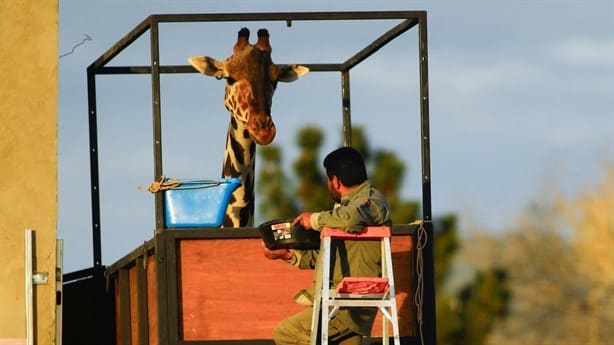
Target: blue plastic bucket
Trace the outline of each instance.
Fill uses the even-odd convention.
[[[178,187],[164,191],[165,219],[167,228],[213,227],[219,227],[222,225],[226,209],[232,192],[242,184],[241,178],[222,178],[220,179],[184,180],[179,180],[180,183]]]

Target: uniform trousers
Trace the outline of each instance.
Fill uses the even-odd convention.
[[[276,345],[309,345],[311,332],[312,307],[309,307],[299,313],[291,316],[281,321],[274,330],[273,335],[273,339]],[[342,345],[360,345],[362,342],[362,336],[350,330],[340,321],[334,316],[329,322],[329,344]]]

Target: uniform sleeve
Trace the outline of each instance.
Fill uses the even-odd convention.
[[[340,206],[328,211],[320,212],[318,219],[318,223],[319,227],[329,227],[342,229],[348,232],[360,232],[364,226],[363,217],[356,206],[349,205],[347,206]]]
[[[319,227],[328,227],[339,228],[349,232],[360,232],[366,225],[379,225],[391,222],[391,213],[387,203],[381,194],[376,192],[371,194],[371,198],[365,200],[359,203],[353,203],[337,207],[329,211],[321,212],[317,220]]]
[[[293,254],[292,259],[286,261],[291,264],[301,269],[314,269],[316,265],[316,260],[319,254],[319,250],[316,249],[312,250],[290,250]]]

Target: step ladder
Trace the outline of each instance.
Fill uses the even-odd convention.
[[[322,274],[316,278],[315,296],[313,308],[311,332],[311,345],[316,345],[318,332],[319,321],[321,320],[321,344],[328,344],[328,325],[329,321],[341,307],[371,307],[378,308],[383,315],[383,345],[389,345],[388,322],[392,323],[394,344],[400,345],[398,319],[395,294],[390,241],[390,228],[386,226],[368,226],[360,233],[350,233],[336,228],[322,228],[319,264]],[[334,288],[330,289],[331,271],[331,241],[335,240],[368,241],[381,241],[381,251],[382,277],[346,277]]]

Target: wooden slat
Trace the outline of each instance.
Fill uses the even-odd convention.
[[[148,306],[147,310],[148,314],[147,321],[148,319],[149,341],[149,345],[159,345],[158,329],[159,329],[157,296],[156,275],[156,268],[157,270],[155,256],[150,254],[147,258],[146,276],[147,278],[147,300]]]
[[[129,272],[130,292],[130,337],[132,345],[139,345],[139,336],[138,331],[139,327],[138,300],[137,275],[136,266],[132,266],[128,271]]]
[[[144,265],[145,258],[142,256],[137,258],[135,267],[136,271],[136,277],[137,309],[138,321],[137,325],[138,331],[138,345],[149,345],[148,316],[148,297],[147,290],[146,273]]]
[[[123,345],[131,345],[131,320],[130,295],[130,275],[128,269],[119,269],[119,284],[118,288],[119,292],[119,301],[118,308],[120,313],[118,318],[119,328],[119,340],[118,344]]]

